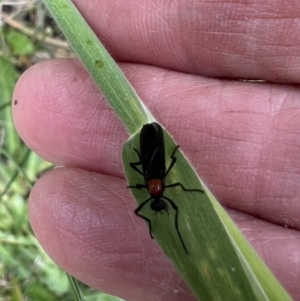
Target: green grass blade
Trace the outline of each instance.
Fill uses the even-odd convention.
[[[154,119],[151,114],[143,104],[134,90],[115,62],[81,16],[71,1],[67,0],[44,0],[44,2],[68,40],[70,44],[79,57],[86,68],[108,101],[114,109],[119,117],[130,133],[134,133],[140,126]]]
[[[3,129],[5,130],[5,138],[3,143],[0,147],[5,148],[8,152],[13,153],[16,147],[16,144],[19,143],[20,139],[16,133],[15,129],[11,120],[11,104],[11,100],[13,88],[17,79],[19,76],[19,74],[12,63],[4,57],[0,56],[0,136]]]
[[[291,299],[248,243],[222,208],[216,201],[209,191],[205,194],[197,192],[185,192],[179,187],[167,190],[165,195],[176,202],[179,208],[179,228],[189,253],[188,256],[184,251],[174,227],[174,210],[170,209],[168,214],[163,215],[159,214],[154,215],[146,205],[142,212],[152,220],[154,237],[171,260],[197,297],[202,300],[225,300],[233,301],[266,300],[283,301]],[[155,120],[141,102],[135,92],[130,86],[120,70],[69,0],[44,0],[47,6],[65,35],[92,77],[131,134],[136,133],[124,146],[123,153],[123,160],[126,175],[130,184],[143,183],[143,178],[129,167],[129,163],[138,161],[133,148],[139,149],[139,137],[138,133],[142,125]],[[181,152],[178,152],[176,165],[167,177],[167,183],[181,182],[188,188],[201,188],[203,185]],[[132,190],[138,204],[149,198],[149,193],[143,190]],[[169,135],[165,131],[165,140],[166,154],[170,154],[176,145]]]
[[[290,300],[290,298],[276,279],[254,251],[223,209],[204,185],[199,182],[198,178],[186,159],[181,153],[177,151],[176,156],[177,160],[172,170],[168,175],[166,184],[180,182],[187,188],[200,188],[204,186],[207,193],[193,192],[185,192],[179,187],[165,190],[164,195],[171,199],[179,206],[179,229],[189,254],[185,253],[174,226],[175,213],[170,207],[167,214],[154,214],[148,205],[142,210],[142,214],[148,217],[152,222],[153,233],[155,238],[199,299],[204,300],[248,300]],[[139,135],[135,135],[124,145],[123,154],[123,160],[127,165],[125,171],[130,185],[143,184],[143,177],[129,167],[129,163],[138,161],[137,154],[133,152],[133,148],[139,149]],[[146,189],[131,189],[139,205],[150,197]],[[171,154],[176,145],[170,136],[165,131],[165,140],[166,154]],[[170,159],[166,158],[166,166],[170,165]]]
[[[29,187],[32,187],[32,183],[28,176],[27,175],[25,171],[15,160],[11,154],[4,149],[0,149],[0,155],[2,155],[6,157],[15,167],[18,172],[23,176],[26,182]],[[30,151],[31,150],[28,150],[28,156]]]
[[[1,200],[1,199],[8,191],[13,184],[16,183],[16,179],[20,172],[22,175],[26,177],[27,186],[31,188],[32,186],[32,184],[30,180],[24,170],[23,167],[31,153],[31,152],[29,149],[25,148],[25,153],[22,159],[19,164],[12,158],[11,159],[13,160],[11,160],[16,167],[16,169],[10,177],[11,178],[7,181],[2,190],[2,185],[0,185],[0,202]],[[7,153],[4,149],[0,149],[0,153]],[[3,171],[8,170],[8,168],[4,166]],[[22,182],[22,187],[24,186]],[[10,159],[10,157],[7,158]]]
[[[77,280],[73,277],[67,273],[68,274],[66,274],[71,285],[74,295],[75,301],[81,301],[83,300],[81,296],[80,290],[77,283]]]
[[[222,221],[226,226],[226,230],[236,251],[240,258],[243,266],[247,275],[250,280],[254,290],[259,288],[265,296],[265,300],[291,300],[290,296],[286,292],[281,285],[255,251],[253,249],[250,244],[245,238],[225,211],[212,194],[208,191],[209,196],[216,211]]]

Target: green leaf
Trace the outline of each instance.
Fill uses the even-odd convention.
[[[11,102],[12,92],[19,75],[14,66],[11,62],[4,57],[0,56],[0,119],[2,126],[2,128],[0,124],[0,136],[1,134],[1,130],[5,131],[4,142],[0,146],[6,149],[9,153],[13,154],[14,150],[20,145],[20,139],[15,130],[12,120],[11,115],[12,115],[11,110]]]
[[[19,75],[14,66],[10,61],[5,58],[1,56],[0,57],[0,87],[1,91],[0,98],[0,106],[9,102],[10,103],[13,88],[17,79],[18,79]]]
[[[12,51],[13,55],[28,55],[32,54],[35,50],[34,46],[30,38],[29,38],[24,34],[17,31],[11,30],[6,34],[6,40],[8,44]]]
[[[58,0],[56,1],[44,0],[44,2],[68,40],[70,44],[79,57],[101,91],[106,98],[130,133],[134,133],[140,126],[149,121],[155,120],[149,111],[143,104],[133,88],[129,83],[123,73],[82,17],[70,0]]]
[[[164,195],[175,202],[178,207],[179,229],[189,254],[185,253],[175,228],[175,213],[172,208],[168,208],[168,214],[154,214],[149,205],[141,212],[151,220],[153,233],[155,238],[198,298],[202,300],[283,300],[290,300],[288,296],[275,278],[259,258],[222,208],[204,185],[199,181],[197,176],[181,152],[177,151],[175,155],[177,159],[176,163],[166,178],[166,185],[179,182],[183,184],[186,188],[195,189],[205,188],[206,193],[183,191],[180,186],[165,190]],[[139,183],[144,184],[144,178],[129,166],[130,162],[140,161],[133,149],[139,149],[139,135],[135,135],[124,145],[123,154],[123,161],[125,165],[125,172],[130,186]],[[150,197],[146,189],[131,189],[139,205]],[[171,154],[176,145],[170,136],[165,131],[165,140],[166,154]],[[166,166],[169,166],[171,159],[167,156]]]
[[[75,301],[81,301],[83,300],[81,294],[78,284],[78,281],[73,277],[71,275],[67,274],[67,275],[69,282],[71,285],[74,295],[74,297]]]

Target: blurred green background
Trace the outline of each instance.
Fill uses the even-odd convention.
[[[45,9],[40,0],[18,0],[4,1],[0,0],[0,141],[0,301],[42,300],[75,300],[73,291],[66,275],[46,254],[40,246],[33,234],[27,217],[28,195],[33,184],[43,173],[52,168],[51,164],[45,161],[28,149],[19,137],[14,127],[11,112],[11,99],[14,86],[21,73],[35,63],[48,59],[60,57],[70,57],[74,56],[56,25]],[[94,291],[79,282],[79,287],[84,300],[116,301],[121,299]]]

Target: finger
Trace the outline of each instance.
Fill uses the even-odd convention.
[[[278,82],[299,82],[300,74],[300,47],[300,37],[299,33],[300,2],[296,0],[286,3],[279,0],[272,0],[262,3],[258,0],[249,3],[221,1],[191,1],[179,0],[166,3],[162,0],[148,1],[90,1],[88,6],[84,0],[73,1],[96,33],[118,60],[147,64],[212,77],[223,77],[263,79]]]
[[[121,127],[118,119],[80,63],[76,61],[56,60],[53,65],[46,62],[33,67],[25,72],[16,85],[13,98],[18,100],[13,109],[14,122],[21,136],[27,145],[47,160],[57,165],[67,165],[110,173],[118,172],[121,176],[120,167],[120,145],[127,137],[125,129]]]
[[[123,69],[141,97],[159,121],[163,123],[190,158],[197,171],[220,201],[224,204],[285,226],[300,229],[300,159],[299,155],[300,117],[299,88],[282,85],[278,87],[265,84],[236,83],[183,75],[179,73],[142,66],[124,65]],[[55,164],[73,166],[108,174],[123,177],[123,169],[121,161],[121,148],[128,135],[93,83],[81,66],[68,60],[61,60],[37,65],[29,70],[18,82],[13,98],[18,100],[18,104],[14,106],[13,113],[16,126],[25,143],[43,157]]]
[[[178,276],[173,267],[157,246],[155,241],[150,239],[145,223],[138,220],[133,213],[135,205],[124,180],[77,169],[60,168],[49,173],[37,182],[31,193],[30,198],[29,212],[31,224],[36,236],[43,247],[53,260],[68,272],[87,284],[104,292],[119,296],[128,300],[165,300],[165,293],[169,295],[170,300],[194,300],[191,293],[184,283]],[[164,283],[164,290],[161,289],[161,283]]]
[[[125,181],[114,177],[72,168],[59,168],[49,173],[39,180],[31,192],[29,206],[31,224],[37,237],[48,254],[62,267],[77,278],[91,286],[105,292],[119,296],[127,300],[194,300],[190,292],[170,263],[160,250],[155,241],[150,239],[148,231],[144,222],[134,216],[133,212],[136,206],[131,197]],[[300,238],[299,232],[272,225],[234,212],[233,216],[244,231],[248,238],[267,262],[270,267],[293,296],[300,296],[300,292],[296,273],[299,269],[299,263],[297,259],[299,254]],[[165,289],[161,289],[162,282]]]
[[[300,235],[299,231],[285,228],[260,220],[252,216],[233,210],[229,210],[230,215],[241,230],[264,261],[294,300],[300,300],[300,291],[299,284],[297,284],[297,279],[299,279],[299,275]]]

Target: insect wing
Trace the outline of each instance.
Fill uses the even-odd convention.
[[[158,178],[163,179],[165,174],[165,152],[163,131],[161,127],[156,123],[153,123],[144,125],[141,131],[140,138],[140,147],[141,159],[144,176],[146,180]]]

